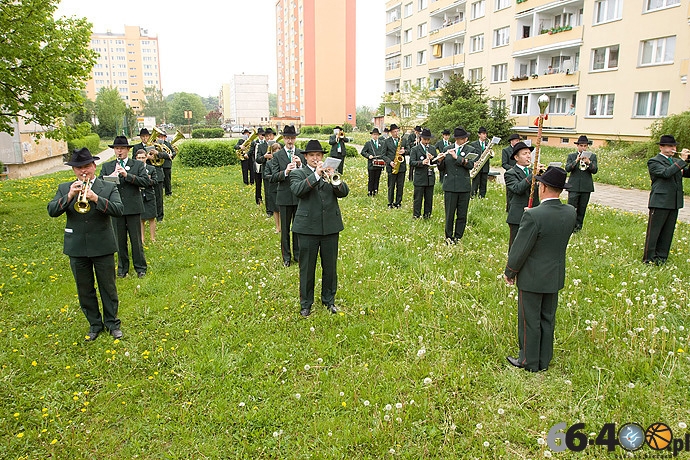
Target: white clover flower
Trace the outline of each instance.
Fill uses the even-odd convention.
[[[390,415],[387,414],[383,416],[384,420],[385,421],[390,421]]]
[[[481,423],[477,423],[476,425],[476,429],[479,430],[480,430],[484,427],[483,426]]]
[[[311,370],[310,369],[310,365],[309,364],[305,364],[304,366],[304,370],[307,371]]]
[[[389,451],[389,453],[392,455],[396,453],[394,452],[396,452],[394,448],[390,448]]]
[[[635,384],[631,382],[628,385],[629,388],[631,389],[635,388]]]
[[[368,400],[366,400],[363,402],[364,406],[368,406],[370,405],[370,401]]]
[[[316,329],[312,326],[311,328],[310,326],[310,332],[314,332],[315,330]]]
[[[239,407],[244,407],[245,405],[245,403],[244,402],[240,402],[239,405]]]
[[[567,385],[572,385],[572,381],[570,380],[566,380],[563,382]]]
[[[341,398],[342,397],[344,396],[344,392],[341,391],[339,394]]]
[[[421,358],[422,357],[424,356],[426,352],[425,348],[420,348],[417,353],[417,357]]]
[[[549,458],[553,457],[552,456],[552,455],[551,451],[547,450],[545,450],[544,453],[544,457]]]
[[[296,393],[295,396],[295,397],[298,401],[301,397],[301,394],[300,393]]]
[[[505,411],[503,410],[505,409],[499,408],[497,412],[498,412],[499,415],[504,415]]]
[[[450,430],[453,431],[455,431],[457,427],[456,426],[455,424],[451,424],[450,426]]]
[[[488,448],[490,445],[491,444],[487,441],[484,441],[483,446]]]
[[[685,429],[687,428],[687,424],[684,422],[680,422],[679,421],[678,426],[681,429]]]
[[[542,445],[543,445],[547,442],[542,438],[537,438],[537,444]]]
[[[403,420],[399,417],[396,417],[396,422],[401,423],[402,421]]]

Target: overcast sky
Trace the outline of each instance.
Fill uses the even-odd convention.
[[[93,0],[62,0],[55,16],[70,16],[85,17],[92,23],[94,32],[103,33],[110,29],[113,33],[124,33],[124,25],[139,26],[158,36],[161,65],[162,90],[165,96],[181,91],[199,94],[204,97],[217,96],[223,83],[229,83],[234,74],[269,75],[269,92],[276,93],[275,12],[276,0],[204,0],[163,2],[140,0],[120,0],[106,4]],[[356,105],[377,108],[384,89],[385,17],[385,0],[357,0],[357,65]]]

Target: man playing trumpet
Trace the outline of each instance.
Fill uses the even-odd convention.
[[[422,217],[422,201],[424,205],[424,211],[423,216],[425,220],[431,217],[433,205],[433,194],[435,182],[435,164],[432,162],[436,155],[436,148],[429,144],[432,136],[429,129],[423,128],[420,135],[421,140],[419,144],[412,148],[410,154],[410,166],[414,168],[413,179],[413,218],[417,218]]]
[[[568,189],[568,204],[572,205],[577,211],[577,217],[575,233],[582,229],[584,219],[591,192],[594,192],[593,176],[598,170],[596,154],[592,153],[588,151],[589,143],[587,136],[581,135],[575,143],[577,146],[577,152],[569,154],[566,161],[565,170],[569,173],[568,184],[570,184],[570,189]]]
[[[336,181],[332,179],[335,172],[332,168],[324,169],[322,148],[318,140],[309,140],[304,151],[306,166],[292,171],[289,175],[290,190],[298,200],[297,210],[291,230],[299,236],[300,306],[300,314],[305,317],[310,315],[314,297],[315,275],[317,255],[321,254],[322,278],[321,301],[330,313],[337,313],[338,309],[335,304],[335,297],[337,289],[337,268],[339,233],[344,228],[337,198],[348,196],[349,188],[344,181]]]
[[[96,166],[95,161],[100,157],[94,157],[86,147],[73,152],[70,161],[66,164],[71,166],[76,176],[77,180],[60,184],[54,198],[47,206],[50,217],[58,217],[64,213],[67,217],[65,230],[63,252],[70,257],[70,264],[76,284],[80,307],[90,325],[89,331],[85,338],[88,342],[95,340],[104,328],[108,329],[113,337],[117,339],[123,338],[118,317],[118,298],[115,277],[114,253],[117,249],[111,218],[122,216],[123,206],[118,189],[114,184],[95,177]],[[88,210],[74,208],[79,194],[83,194],[88,203]],[[94,280],[94,273],[103,306],[103,314],[101,315]]]

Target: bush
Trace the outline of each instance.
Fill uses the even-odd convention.
[[[94,155],[101,151],[99,146],[100,142],[100,138],[98,134],[92,133],[82,137],[74,139],[68,141],[68,151],[66,154],[68,157],[71,156],[71,152],[76,149],[80,149],[84,147],[88,148],[90,152]]]
[[[189,140],[180,144],[177,157],[182,165],[190,167],[214,167],[230,165],[239,163],[239,159],[235,152],[235,144],[240,140],[214,141],[199,141]]]
[[[657,154],[659,150],[657,143],[662,135],[673,135],[679,146],[686,146],[690,145],[690,131],[688,128],[690,125],[690,110],[682,113],[668,116],[653,123],[650,128],[651,140],[648,146],[648,152],[650,157]]]
[[[224,130],[221,128],[202,128],[198,129],[194,129],[192,132],[192,138],[198,139],[199,138],[222,138],[224,135]]]

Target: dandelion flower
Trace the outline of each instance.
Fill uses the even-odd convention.
[[[498,412],[499,415],[504,415],[505,411],[503,410],[505,409],[499,408],[497,412]]]
[[[397,409],[401,409],[403,406],[403,404],[399,402],[398,403],[397,402],[395,406]]]
[[[370,405],[370,401],[368,400],[366,400],[363,402],[364,406],[368,406]]]
[[[681,429],[685,429],[687,428],[687,424],[684,422],[680,422],[679,421],[678,426]]]
[[[385,405],[384,410],[389,411],[393,408],[392,407],[390,404],[386,404],[386,407]]]
[[[432,379],[430,377],[426,377],[423,381],[424,385],[430,385],[432,383]]]
[[[484,441],[483,446],[488,448],[490,445],[491,444],[487,441]]]
[[[305,371],[309,371],[310,370],[310,366],[309,364],[305,364],[304,369]]]
[[[299,400],[301,398],[301,394],[300,393],[296,393],[295,396],[295,398]]]

